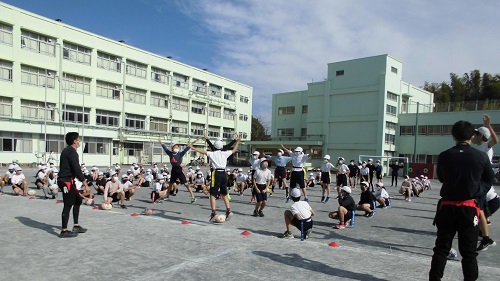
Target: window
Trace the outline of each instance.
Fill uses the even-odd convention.
[[[192,88],[194,92],[199,93],[205,93],[206,91],[206,82],[197,79],[193,79],[192,82]]]
[[[388,144],[395,144],[395,135],[391,134],[385,134],[385,143]]]
[[[89,116],[90,108],[77,107],[73,106],[64,106],[63,109],[63,117],[62,115],[63,122],[76,123],[80,123],[89,124]]]
[[[146,91],[144,90],[130,87],[126,87],[126,101],[138,104],[146,104]]]
[[[128,114],[126,116],[125,122],[125,126],[128,128],[135,129],[139,129],[144,130],[145,118],[144,116]]]
[[[235,101],[236,93],[234,90],[226,89],[224,89],[224,99],[231,101]]]
[[[427,135],[427,126],[418,126],[418,135]]]
[[[441,135],[441,127],[443,126],[439,125],[431,125],[427,126],[427,134],[430,135]]]
[[[84,144],[83,153],[92,154],[99,154],[104,155],[109,154],[109,143],[110,141],[108,139],[92,137],[85,137],[84,140]]]
[[[63,42],[63,58],[70,61],[88,65],[91,65],[91,49],[86,47],[67,42]]]
[[[180,88],[188,89],[189,85],[188,83],[189,81],[189,77],[185,76],[181,74],[175,73],[173,73],[173,77],[174,83],[173,85]]]
[[[247,139],[248,135],[246,132],[239,132],[239,134],[242,140],[243,139]]]
[[[21,65],[21,83],[23,84],[35,86],[40,87],[44,87],[47,85],[48,88],[55,88],[55,83],[54,72],[44,69],[34,67],[25,65]]]
[[[121,125],[119,124],[120,118],[120,113],[118,112],[107,111],[101,110],[96,110],[96,125],[100,125],[114,127],[118,127]]]
[[[241,95],[240,98],[240,102],[247,103],[249,102],[249,98],[246,96]]]
[[[387,122],[386,120],[386,126],[385,126],[387,130],[396,130],[396,128],[397,124],[392,122]]]
[[[407,113],[408,111],[408,99],[403,98],[401,108],[401,112]]]
[[[130,156],[140,157],[141,153],[143,150],[143,143],[127,143],[126,141],[123,145],[125,151],[125,155]]]
[[[397,74],[398,73],[398,69],[394,67],[391,67],[391,72]]]
[[[186,122],[178,121],[174,120],[173,122],[172,120],[172,133],[181,134],[187,134],[188,127],[188,123]]]
[[[11,82],[12,81],[12,77],[13,63],[9,61],[1,60],[0,61],[0,80],[9,81]]]
[[[97,51],[97,67],[112,71],[121,72],[121,60],[119,57],[109,54]]]
[[[120,94],[121,86],[117,84],[101,81],[97,81],[96,92],[96,96],[104,98],[120,100]]]
[[[92,79],[79,76],[64,73],[63,84],[63,89],[68,92],[73,92],[78,94],[82,94],[89,95],[90,93],[90,86],[91,80]]]
[[[196,114],[205,114],[205,105],[206,104],[193,101],[192,104],[191,111]]]
[[[6,97],[1,97],[0,95],[0,116],[12,116],[12,98]]]
[[[168,96],[160,93],[157,93],[151,92],[150,99],[150,105],[152,106],[164,108],[168,108]]]
[[[400,126],[400,135],[414,135],[415,126]]]
[[[294,136],[294,129],[292,128],[287,128],[283,129],[278,129],[278,135],[279,137],[288,136]]]
[[[394,106],[388,105],[386,105],[386,112],[387,114],[396,116],[397,110],[398,109]]]
[[[234,120],[235,118],[236,113],[233,111],[228,109],[224,109],[224,114],[223,118],[229,120]]]
[[[55,38],[53,38],[40,34],[25,30],[21,30],[21,48],[40,53],[41,54],[52,56],[55,56]]]
[[[209,106],[209,113],[208,111],[209,116],[219,118],[221,117],[221,108],[216,106]]]
[[[41,102],[26,100],[21,100],[21,117],[24,119],[46,120],[50,120],[54,121],[54,112],[51,108],[55,108],[55,104],[47,103],[47,108],[45,108],[45,103]]]
[[[45,146],[46,150],[44,151],[54,151],[54,153],[60,153],[67,145],[64,140],[62,140],[60,135],[47,135],[47,138]],[[41,139],[45,136],[40,135],[40,139]]]
[[[308,112],[308,105],[303,105],[302,108],[302,114],[307,114]]]
[[[219,137],[220,135],[220,128],[218,127],[209,126],[208,129],[208,136],[211,137]]]
[[[191,126],[191,134],[198,136],[203,136],[204,130],[205,129],[204,125],[195,123],[192,123]]]
[[[0,43],[1,43],[12,46],[13,41],[13,37],[12,33],[13,27],[10,25],[5,24],[0,22]]]
[[[336,71],[336,76],[343,76],[344,74],[344,70],[340,70]]]
[[[154,117],[150,117],[150,129],[151,131],[168,132],[168,120]]]
[[[151,80],[156,82],[164,84],[168,84],[169,83],[168,74],[169,76],[169,71],[153,67],[151,67]]]
[[[31,134],[16,133],[8,132],[0,132],[0,152],[12,152],[27,153],[31,153],[33,145],[32,144],[32,138]]]
[[[287,107],[279,107],[278,110],[278,115],[282,115],[295,114],[295,108],[294,106],[291,106]]]
[[[230,128],[223,128],[223,138],[227,139],[235,137],[234,136],[234,129]]]
[[[247,121],[248,119],[248,115],[244,114],[239,114],[239,120],[243,121]]]
[[[172,109],[187,112],[188,110],[188,100],[180,98],[174,97],[172,99]]]
[[[397,103],[398,99],[398,95],[394,93],[387,91],[387,99],[392,101],[396,101]]]
[[[120,142],[118,141],[113,141],[113,146],[112,150],[113,149],[112,153],[113,155],[117,155],[119,154],[119,150]]]
[[[219,97],[220,99],[222,91],[222,87],[214,84],[210,84],[210,93],[208,93],[212,96]]]
[[[301,128],[301,135],[302,137],[307,136],[307,128]]]
[[[141,78],[146,79],[147,75],[147,65],[137,62],[129,60],[127,60],[126,63],[126,74],[137,77]]]
[[[452,125],[443,125],[442,128],[442,134],[445,135],[451,135]]]

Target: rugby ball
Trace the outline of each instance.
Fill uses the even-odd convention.
[[[31,189],[26,193],[30,196],[33,196],[37,194],[36,190]]]
[[[452,248],[451,248],[449,252],[448,258],[453,259],[457,257],[458,255],[456,250]]]
[[[86,205],[90,205],[89,206],[94,204],[94,200],[92,199],[87,199],[85,202]]]
[[[101,209],[106,210],[110,210],[112,209],[112,205],[110,204],[103,203],[101,206]]]
[[[54,185],[49,186],[49,189],[53,191],[58,189],[59,188],[57,184],[52,184]]]
[[[217,223],[224,223],[226,220],[226,216],[221,214],[219,214],[214,217],[214,222]]]
[[[153,210],[151,209],[146,209],[145,211],[145,215],[149,215],[148,216],[153,214]]]

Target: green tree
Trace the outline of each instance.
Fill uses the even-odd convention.
[[[270,140],[270,138],[268,134],[268,129],[261,120],[263,118],[252,117],[252,122],[251,129],[252,131],[251,136],[251,140],[254,141],[263,141]]]
[[[456,74],[454,73],[450,73],[450,77],[451,83],[450,81],[451,93],[451,99],[449,99],[453,102],[460,102],[464,101],[465,97],[465,86],[462,79]]]

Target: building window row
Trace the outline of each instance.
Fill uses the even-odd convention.
[[[126,93],[127,101],[132,102],[138,104],[146,104],[146,90],[139,89],[130,87],[126,87]]]
[[[224,111],[223,118],[229,120],[233,120],[235,119],[235,115],[236,115],[234,111],[228,109],[224,109]]]
[[[397,114],[397,107],[389,105],[386,105],[386,112],[389,116],[390,115],[396,116]]]
[[[189,85],[188,80],[189,82],[189,77],[177,73],[173,73],[172,79],[174,80],[174,84],[172,84],[176,87],[187,89],[189,88]]]
[[[64,81],[63,85],[63,89],[68,92],[73,92],[79,94],[91,95],[90,94],[90,87],[91,79],[89,78],[74,75],[65,73],[64,76],[63,81]]]
[[[55,78],[53,74],[54,72],[48,71],[50,70],[29,66],[25,65],[21,65],[21,83],[23,84],[30,85],[38,87],[42,87],[55,88]]]
[[[287,107],[279,107],[278,110],[278,115],[282,115],[295,114],[295,106],[289,106]]]
[[[83,153],[92,154],[99,154],[104,155],[109,154],[109,144],[110,140],[108,139],[99,138],[93,137],[85,137],[84,140],[84,144]]]
[[[221,116],[221,108],[219,107],[213,106],[209,106],[209,116],[217,118],[220,118]]]
[[[239,114],[239,120],[243,121],[247,121],[248,119],[248,115],[244,114]]]
[[[45,35],[40,34],[26,30],[21,30],[21,48],[40,53],[41,54],[52,56],[55,56],[55,38],[49,37]]]
[[[194,92],[203,94],[206,93],[206,82],[197,79],[193,79],[192,82],[192,89]]]
[[[173,122],[172,120],[172,133],[183,134],[187,134],[188,127],[188,123],[186,122],[174,120]]]
[[[134,129],[138,129],[142,130],[145,129],[145,117],[143,116],[138,115],[126,114],[125,123],[125,127]]]
[[[222,87],[214,84],[211,84],[210,87],[210,93],[208,93],[212,96],[219,97],[219,99],[222,95]]]
[[[189,101],[185,99],[174,97],[172,99],[172,109],[187,112],[188,110],[188,105]]]
[[[168,71],[153,67],[151,69],[151,79],[156,82],[169,85],[169,81],[168,76],[169,78],[169,73]]]
[[[1,43],[12,46],[13,40],[13,36],[12,32],[13,30],[13,26],[5,24],[0,22],[0,43]]]
[[[164,108],[168,108],[168,95],[157,93],[152,92],[150,96],[150,105],[152,106]]]
[[[11,82],[12,80],[13,63],[9,61],[1,60],[0,61],[0,80],[9,81]]]
[[[395,131],[396,129],[397,124],[393,122],[390,122],[386,121],[386,126],[384,127],[388,130],[392,130]]]
[[[395,143],[395,135],[391,134],[385,134],[385,142],[386,144],[390,144],[394,145]]]
[[[45,107],[45,103],[36,101],[26,100],[21,100],[21,116],[23,119],[46,120],[54,121],[54,112],[53,108],[55,108],[55,104],[47,103],[47,107]]]
[[[150,129],[151,131],[168,132],[168,120],[159,118],[151,118],[150,116]]]
[[[138,62],[127,60],[126,63],[126,74],[137,77],[141,78],[146,79],[147,75],[147,65],[143,64],[142,64]]]
[[[96,90],[96,96],[99,97],[119,100],[120,98],[120,85],[112,83],[97,80],[96,85],[97,83]]]
[[[249,102],[249,98],[247,96],[241,95],[240,96],[240,102],[247,103]]]
[[[97,52],[97,67],[112,71],[121,72],[121,59],[118,57],[107,53],[101,52]]]
[[[205,128],[206,127],[202,124],[192,123],[191,126],[191,134],[198,136],[202,136],[204,132]]]
[[[205,104],[196,102],[192,102],[191,110],[193,113],[200,114],[205,114]]]
[[[209,126],[208,129],[208,136],[211,137],[219,137],[220,135],[220,128],[211,126]]]
[[[12,100],[14,99],[7,97],[1,97],[0,95],[0,116],[6,116],[11,117],[12,115]]]
[[[4,132],[0,132],[0,152],[12,152],[27,153],[31,153],[33,149],[32,136],[31,134],[21,133]]]
[[[106,126],[115,127],[119,127],[120,125],[120,113],[118,112],[107,111],[101,110],[96,110],[96,125]]]
[[[398,100],[398,95],[389,91],[387,91],[387,98],[388,100],[397,102]]]
[[[63,111],[62,118],[63,122],[74,123],[78,123],[89,124],[90,118],[90,108],[79,107],[71,106],[65,106],[63,107]]]
[[[224,99],[231,101],[235,101],[236,93],[234,90],[226,89],[224,89]]]
[[[419,126],[418,127],[418,135],[442,135],[451,136],[451,133],[452,125],[421,125]],[[401,136],[410,135],[415,135],[415,126],[400,126],[400,134]],[[493,124],[492,126],[495,132],[496,131],[500,131],[500,124]],[[475,127],[478,127],[483,126],[482,124],[476,124]]]
[[[86,47],[71,43],[67,42],[63,42],[63,58],[70,61],[88,65],[91,65],[91,49]]]

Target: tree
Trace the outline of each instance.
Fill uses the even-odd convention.
[[[270,135],[269,137],[268,132],[269,128],[262,122],[262,118],[258,117],[253,117],[252,115],[252,122],[251,129],[252,131],[251,136],[251,140],[254,141],[265,141],[270,140]]]

